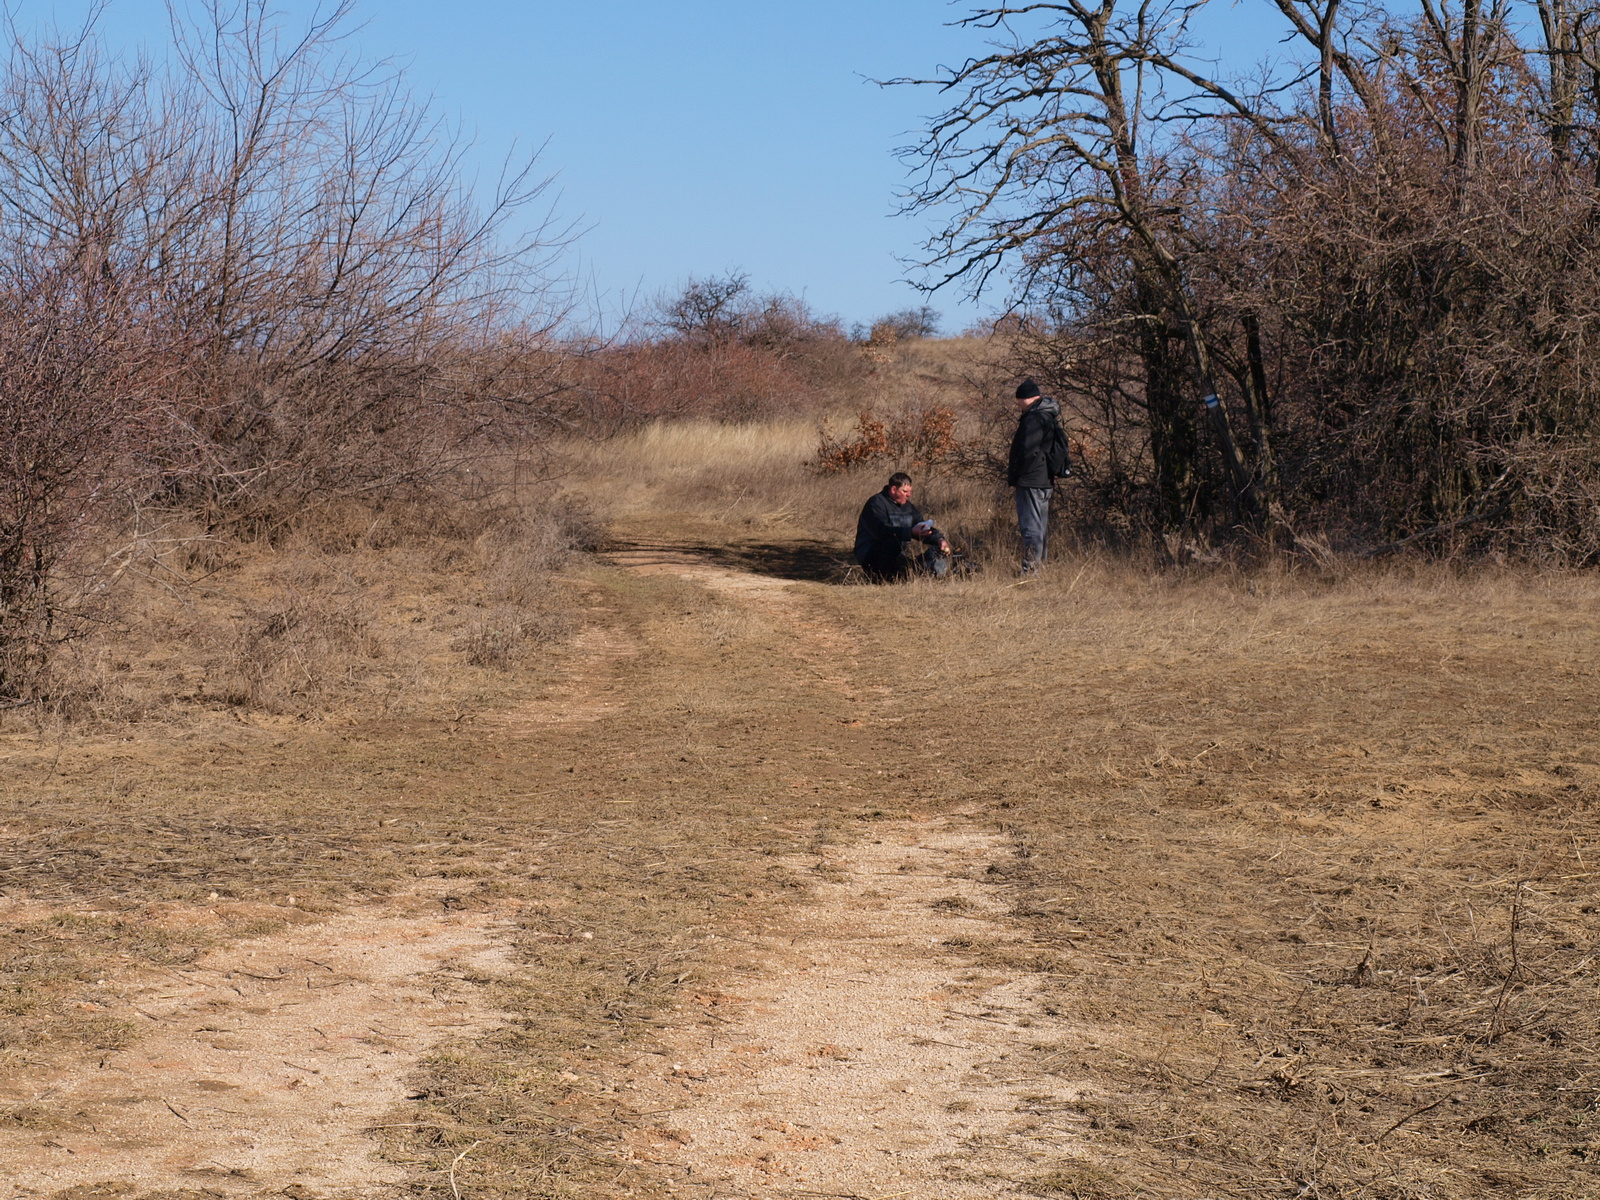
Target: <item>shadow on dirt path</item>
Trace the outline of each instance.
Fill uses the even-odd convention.
[[[621,566],[639,566],[655,562],[692,561],[738,571],[788,580],[836,583],[843,581],[850,567],[849,559],[835,545],[816,539],[727,543],[722,544],[679,542],[642,538],[621,538],[608,543],[603,550],[604,555]]]

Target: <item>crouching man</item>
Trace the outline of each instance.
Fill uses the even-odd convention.
[[[913,487],[912,479],[902,472],[890,477],[885,487],[866,502],[859,517],[853,556],[871,582],[879,583],[900,580],[914,572],[942,576],[949,570],[951,547],[945,536],[910,503]],[[904,551],[912,541],[924,543],[926,548],[914,559],[908,558]]]

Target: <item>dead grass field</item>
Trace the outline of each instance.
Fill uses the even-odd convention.
[[[447,994],[494,1018],[419,1055],[386,1118],[352,1115],[401,1182],[328,1183],[309,1145],[299,1177],[223,1170],[12,1184],[14,1195],[147,1199],[228,1195],[472,1197],[816,1194],[786,1175],[742,1192],[693,1173],[696,1143],[644,1154],[641,1138],[671,1118],[654,1111],[685,1039],[727,1027],[721,998],[760,985],[784,930],[812,929],[850,849],[933,820],[1009,846],[969,866],[995,915],[923,953],[964,977],[1033,981],[988,1023],[1009,1038],[1000,1124],[972,1130],[971,1155],[907,1177],[905,1196],[959,1194],[955,1187],[1101,1200],[1129,1197],[1581,1197],[1600,1193],[1599,761],[1596,749],[1600,584],[1593,577],[1415,567],[1154,574],[1095,559],[1066,559],[1024,585],[999,568],[971,580],[881,588],[831,584],[858,505],[881,479],[812,480],[801,468],[813,429],[655,430],[587,452],[572,451],[563,485],[610,524],[610,550],[562,569],[575,627],[500,657],[474,652],[473,629],[504,604],[505,552],[479,530],[233,558],[204,598],[175,586],[136,657],[100,647],[121,700],[42,724],[11,713],[0,731],[0,1003],[6,1010],[0,1167],[62,1158],[94,1122],[40,1085],[182,1030],[137,1012],[136,979],[347,915],[493,914],[511,966],[498,973],[452,965]],[[360,640],[304,644],[301,687],[275,665],[254,699],[204,682],[238,677],[242,643],[218,632],[262,620],[306,561],[294,594],[359,613]],[[980,526],[996,493],[934,478],[921,496],[936,516]],[[929,876],[925,904],[960,912],[965,892]],[[701,1106],[719,1100],[713,1078],[693,1082]]]

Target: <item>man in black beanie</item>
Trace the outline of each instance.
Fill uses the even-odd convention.
[[[1014,490],[1019,531],[1024,548],[1022,570],[1026,576],[1046,560],[1049,507],[1055,479],[1070,473],[1064,452],[1066,440],[1059,426],[1060,407],[1054,398],[1042,395],[1036,382],[1029,377],[1019,385],[1015,393],[1020,412],[1019,422],[1010,447],[1007,482]]]

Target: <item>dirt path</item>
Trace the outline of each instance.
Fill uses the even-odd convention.
[[[664,1170],[677,1194],[711,1197],[819,1196],[988,1197],[1041,1173],[1031,1164],[1069,1152],[1056,1138],[1037,1140],[1030,1113],[1078,1099],[1083,1090],[1071,1081],[1040,1076],[1027,1053],[1045,1022],[1052,1040],[1062,1037],[1061,1022],[1041,1011],[1042,976],[985,965],[985,951],[1020,948],[1018,927],[1005,919],[1010,899],[989,868],[1009,857],[1010,848],[997,832],[981,829],[967,812],[934,821],[880,822],[865,838],[786,865],[813,880],[811,895],[784,926],[764,931],[747,946],[756,972],[736,987],[693,995],[688,1018],[664,1039],[672,1049],[635,1060],[624,1075],[635,1107],[657,1117],[632,1140],[631,1154]],[[794,653],[819,683],[857,700],[851,638],[804,603],[801,585],[721,568],[687,554],[654,548],[618,556],[634,570],[673,573],[758,610],[798,636]]]
[[[140,1188],[204,1188],[217,1195],[251,1195],[297,1185],[307,1196],[333,1189],[342,1197],[390,1196],[406,1172],[377,1158],[367,1131],[404,1100],[408,1073],[424,1054],[447,1039],[477,1036],[500,1021],[465,977],[505,973],[513,967],[494,934],[508,914],[495,911],[415,913],[416,895],[380,908],[358,910],[271,936],[234,943],[185,966],[102,982],[105,1004],[79,1003],[133,1023],[140,1036],[130,1048],[16,1065],[0,1083],[0,1097],[15,1118],[0,1129],[1,1196],[36,1196],[111,1179]]]
[[[621,567],[640,574],[670,574],[702,585],[719,597],[777,624],[772,627],[795,634],[789,648],[812,679],[854,701],[860,697],[852,679],[857,650],[848,632],[799,600],[802,586],[795,581],[722,567],[695,553],[666,545],[632,546],[612,553],[610,557]]]
[[[692,997],[708,1019],[684,1024],[670,1037],[671,1053],[638,1060],[628,1079],[640,1107],[659,1111],[658,1123],[637,1139],[633,1153],[668,1170],[680,1194],[710,1197],[801,1196],[889,1196],[988,1197],[1028,1174],[1029,1162],[1056,1148],[1032,1142],[1028,1111],[1077,1099],[1081,1090],[1068,1080],[1041,1081],[1025,1061],[1039,1021],[1040,976],[982,965],[982,951],[1017,941],[1016,931],[1004,921],[1005,891],[983,881],[988,866],[1008,853],[1001,837],[977,831],[963,814],[937,821],[885,823],[861,843],[825,850],[817,861],[792,863],[818,879],[812,902],[796,912],[793,925],[766,931],[749,947],[760,971],[730,990]]]

